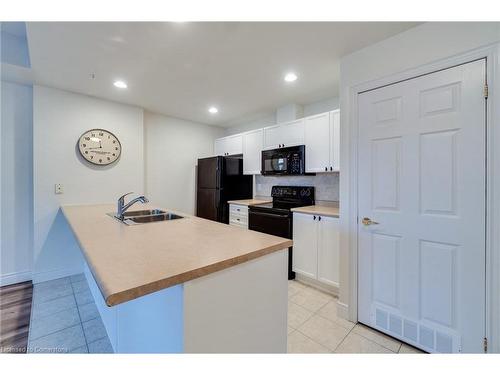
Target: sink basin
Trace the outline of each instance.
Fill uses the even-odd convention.
[[[159,209],[153,209],[149,210],[141,210],[131,211],[127,211],[124,213],[124,217],[128,217],[147,216],[154,215],[165,214],[166,212]]]
[[[124,221],[126,224],[130,225],[129,221],[132,221],[134,223],[139,224],[155,222],[162,221],[180,219],[184,217],[171,213],[165,213],[163,214],[154,215],[148,216],[139,216],[126,218]]]
[[[133,225],[149,223],[171,220],[179,219],[183,218],[182,216],[157,209],[153,209],[151,210],[147,210],[127,211],[122,218],[116,216],[116,213],[108,213],[107,215],[114,218],[127,225]]]

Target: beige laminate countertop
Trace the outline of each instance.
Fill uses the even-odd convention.
[[[185,218],[175,220],[128,226],[106,214],[115,211],[115,205],[84,205],[82,206],[63,206],[62,210],[79,243],[91,271],[108,306],[116,305],[162,289],[194,279],[265,255],[292,246],[291,240],[199,218],[170,210],[165,211],[178,213]],[[153,204],[135,206],[136,210],[147,208],[157,208]]]
[[[339,217],[339,208],[338,206],[316,205],[312,205],[310,206],[306,206],[294,208],[291,209],[291,211],[301,213],[326,216],[335,217]]]
[[[242,200],[232,200],[227,202],[230,204],[235,204],[248,206],[253,205],[263,204],[272,202],[272,199],[246,199]]]

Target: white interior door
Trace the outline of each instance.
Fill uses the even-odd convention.
[[[363,93],[358,96],[359,143],[358,160],[359,169],[358,184],[358,317],[359,321],[430,352],[482,352],[485,327],[485,102],[483,94],[485,79],[485,60],[479,60]],[[379,224],[366,225],[362,223],[364,216]]]

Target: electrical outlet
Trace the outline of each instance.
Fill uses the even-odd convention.
[[[61,184],[55,184],[55,194],[63,194],[64,190],[63,189],[63,185]]]

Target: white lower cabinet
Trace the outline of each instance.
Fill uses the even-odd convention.
[[[230,204],[229,217],[229,224],[232,225],[237,226],[248,229],[248,206],[241,205],[235,204]]]
[[[293,213],[293,270],[297,273],[331,286],[338,287],[339,283],[339,219],[334,217],[322,216],[299,213]]]

